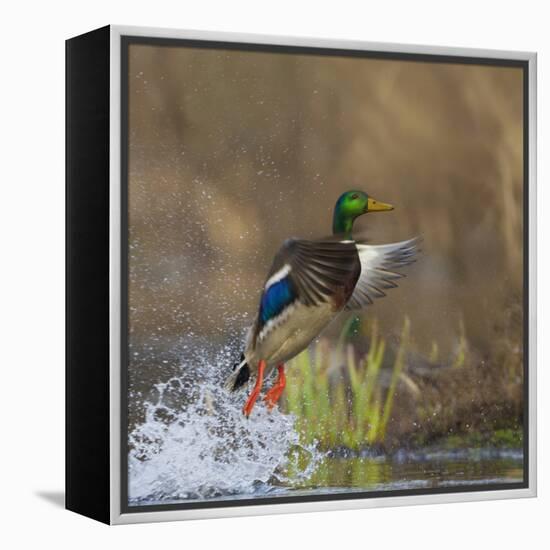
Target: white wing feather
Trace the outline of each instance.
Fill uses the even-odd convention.
[[[346,305],[346,309],[351,310],[360,309],[373,303],[373,299],[385,296],[385,289],[397,287],[395,280],[406,276],[394,270],[415,262],[414,256],[418,251],[419,238],[414,238],[409,240],[390,244],[378,245],[356,244],[361,264],[361,273],[351,297]]]

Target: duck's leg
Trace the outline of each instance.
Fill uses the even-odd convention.
[[[266,360],[260,360],[258,367],[258,371],[255,385],[250,395],[249,396],[243,409],[243,412],[247,418],[250,414],[258,397],[262,387],[263,381],[264,370],[266,366]]]
[[[273,408],[281,396],[283,392],[286,385],[286,379],[284,371],[284,363],[277,366],[278,372],[278,377],[275,383],[271,389],[267,393],[265,397],[266,402],[269,410]]]

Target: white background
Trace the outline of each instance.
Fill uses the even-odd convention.
[[[332,548],[347,545],[362,549],[403,547],[412,548],[547,548],[550,541],[550,477],[548,473],[548,319],[548,254],[544,247],[549,235],[548,192],[545,185],[549,166],[549,18],[543,1],[379,1],[375,2],[278,0],[271,2],[219,1],[134,1],[4,2],[2,8],[0,84],[1,180],[0,222],[1,254],[1,328],[0,393],[1,429],[0,540],[4,548],[241,548]],[[64,474],[64,39],[109,23],[408,43],[538,51],[539,55],[539,173],[538,178],[539,200],[539,498],[530,500],[456,504],[149,525],[107,527],[61,509]]]

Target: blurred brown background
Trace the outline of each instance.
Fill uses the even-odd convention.
[[[226,341],[231,331],[245,329],[255,313],[262,282],[278,247],[287,236],[318,237],[330,234],[333,204],[341,192],[354,187],[396,207],[393,212],[362,216],[354,230],[367,233],[374,244],[423,236],[423,254],[399,286],[365,312],[378,318],[386,335],[400,332],[403,315],[411,317],[412,337],[418,349],[428,354],[435,341],[443,357],[455,349],[461,324],[471,350],[484,358],[505,340],[509,352],[521,355],[522,323],[522,71],[516,68],[216,50],[131,45],[129,60],[129,114],[130,324],[132,346],[163,345],[189,335],[200,335],[214,343]]]

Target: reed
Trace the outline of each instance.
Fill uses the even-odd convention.
[[[373,323],[370,330],[370,345],[368,353],[358,360],[354,346],[346,341],[351,324],[345,323],[336,350],[331,354],[325,341],[320,340],[291,361],[288,366],[288,382],[285,402],[286,410],[295,416],[305,443],[317,443],[323,448],[344,447],[357,450],[368,445],[383,444],[394,405],[394,396],[404,368],[405,356],[409,340],[410,322],[407,317],[404,321],[398,350],[391,369],[389,385],[382,380],[381,372],[386,350],[386,343],[379,335],[377,322]]]

